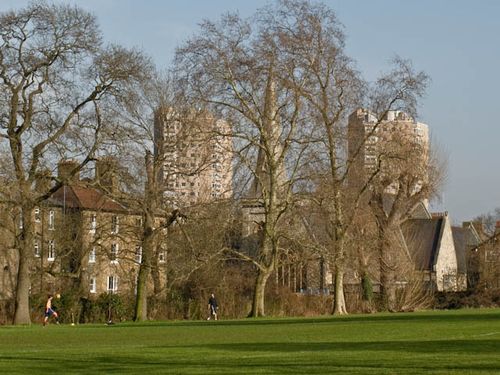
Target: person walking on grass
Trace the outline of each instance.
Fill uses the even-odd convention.
[[[49,295],[45,307],[45,315],[43,323],[43,326],[46,326],[50,317],[53,316],[56,320],[56,324],[59,324],[59,316],[57,312],[55,310],[52,304],[53,295]],[[60,298],[60,294],[55,295],[58,299]]]
[[[218,320],[217,312],[218,306],[217,301],[215,297],[214,293],[212,293],[208,301],[209,315],[210,316],[206,319],[209,320],[210,320],[213,315],[214,319],[214,320]]]

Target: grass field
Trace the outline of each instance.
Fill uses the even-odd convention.
[[[103,325],[7,327],[0,327],[0,374],[62,374],[81,373],[104,374],[149,374],[160,373],[183,374],[328,374],[500,374],[500,309],[492,310],[470,310],[397,314],[358,315],[346,317],[334,317],[213,321],[130,323],[107,326]]]

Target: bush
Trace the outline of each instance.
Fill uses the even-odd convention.
[[[437,292],[435,295],[434,308],[439,309],[452,309],[469,308],[492,307],[500,307],[500,289],[485,289],[480,291],[472,290],[461,292]]]

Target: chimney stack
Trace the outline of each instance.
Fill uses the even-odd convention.
[[[119,192],[119,187],[118,172],[117,168],[118,164],[114,157],[106,157],[96,161],[95,167],[95,178],[98,185],[101,189],[109,193],[115,193]]]
[[[500,231],[500,221],[496,221],[495,228],[495,234],[498,234]]]
[[[48,169],[43,169],[36,174],[35,186],[35,190],[40,193],[44,193],[48,191],[52,186],[52,175],[50,170]]]
[[[58,178],[62,180],[65,180],[65,182],[76,182],[80,180],[80,172],[74,172],[74,170],[78,168],[79,164],[77,161],[73,160],[61,160],[58,164]]]

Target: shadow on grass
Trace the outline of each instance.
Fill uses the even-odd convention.
[[[156,322],[134,323],[130,322],[109,326],[109,328],[128,327],[135,327],[139,328],[157,326],[176,326],[180,327],[189,326],[195,327],[202,326],[238,326],[263,325],[313,324],[330,323],[362,322],[373,323],[379,322],[383,323],[390,322],[440,322],[451,323],[455,322],[488,321],[500,322],[500,310],[483,312],[476,312],[472,311],[468,312],[438,312],[416,313],[406,313],[363,315],[335,316],[329,316],[309,318],[254,318],[234,320],[204,321],[194,321]]]
[[[281,352],[285,353],[296,352],[355,352],[370,351],[374,352],[383,351],[413,353],[445,353],[449,354],[454,353],[480,353],[487,354],[491,353],[500,354],[500,341],[496,340],[435,340],[433,341],[386,341],[364,342],[330,342],[308,343],[253,343],[219,344],[210,345],[209,348],[226,351],[257,352]],[[500,356],[498,360],[500,367]]]
[[[13,369],[17,368],[27,372],[40,373],[44,372],[59,373],[63,368],[65,373],[166,373],[247,373],[251,372],[298,373],[318,374],[339,371],[343,373],[372,373],[375,368],[375,373],[417,373],[424,372],[459,373],[472,373],[476,371],[484,373],[498,373],[500,369],[500,360],[495,356],[499,351],[499,340],[454,340],[452,341],[399,341],[356,343],[352,342],[288,343],[238,344],[225,344],[160,347],[150,347],[143,352],[127,355],[117,352],[108,356],[96,355],[85,358],[50,358],[38,356],[0,356],[0,362],[10,363]],[[481,359],[474,362],[478,354],[482,354]],[[208,349],[211,355],[206,355]]]

